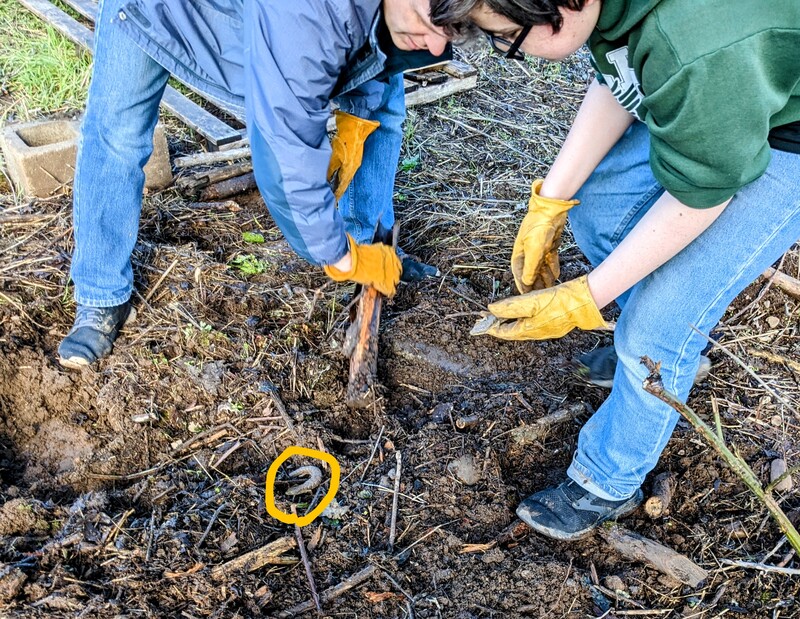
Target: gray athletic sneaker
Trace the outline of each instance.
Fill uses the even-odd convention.
[[[612,388],[618,358],[613,346],[599,348],[579,356],[575,361],[577,367],[575,374],[581,379],[595,385],[606,388]],[[711,360],[706,356],[701,354],[699,367],[693,383],[697,384],[708,376],[711,368]]]
[[[74,325],[58,347],[59,361],[62,366],[73,369],[79,369],[87,366],[104,357],[110,353],[121,328],[134,319],[136,314],[130,302],[121,305],[105,308],[97,308],[78,305]]]
[[[586,535],[603,522],[621,517],[634,511],[643,500],[643,493],[640,488],[630,498],[619,501],[607,501],[584,489],[573,480],[569,479],[556,487],[544,490],[534,494],[525,499],[516,510],[518,517],[536,531],[549,537],[561,540],[574,540]]]

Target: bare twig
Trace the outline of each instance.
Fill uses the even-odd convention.
[[[300,553],[302,562],[304,566],[311,593],[314,604],[318,612],[322,615],[322,609],[319,596],[316,587],[302,534],[302,530],[300,526],[295,523],[295,535]],[[293,514],[297,516],[297,508],[296,504],[292,504],[291,509]]]
[[[732,469],[744,482],[753,493],[766,507],[775,519],[795,550],[800,550],[800,535],[771,494],[764,491],[759,480],[746,461],[731,452],[722,439],[690,408],[664,389],[659,372],[661,366],[645,356],[641,360],[651,373],[643,383],[644,389],[670,406],[686,418],[718,452]]]
[[[800,576],[800,569],[780,567],[759,563],[750,562],[735,560],[721,559],[721,563],[734,566],[750,569],[755,569],[760,571],[778,573],[794,576]]]
[[[401,451],[396,451],[396,473],[394,483],[394,489],[389,539],[388,547],[390,552],[392,552],[394,547],[396,532],[396,522],[399,498],[400,482],[402,463]]]
[[[226,502],[223,502],[215,511],[210,520],[206,528],[198,541],[196,546],[199,548],[202,545],[209,534],[214,523],[217,519],[222,510],[227,504]]]
[[[345,593],[351,589],[361,584],[373,576],[378,569],[375,565],[370,565],[348,578],[344,581],[322,592],[320,603],[325,604]],[[280,612],[276,615],[280,618],[284,619],[302,614],[315,608],[315,601],[307,601],[293,607]]]

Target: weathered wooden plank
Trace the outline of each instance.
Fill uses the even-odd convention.
[[[475,88],[477,84],[477,74],[469,77],[458,79],[452,78],[441,84],[429,85],[406,95],[406,106],[411,106],[424,104],[432,102],[447,96]]]
[[[62,0],[62,2],[72,8],[84,18],[94,22],[95,20],[98,8],[98,3],[94,0]]]
[[[224,144],[241,139],[240,131],[231,127],[180,93],[171,86],[167,86],[162,100],[161,105],[208,141],[212,149]],[[72,41],[91,52],[93,48],[93,32],[66,13],[46,0],[19,0],[23,6]],[[89,0],[70,0],[68,4],[86,18],[93,19]]]

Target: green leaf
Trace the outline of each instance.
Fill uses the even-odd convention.
[[[265,238],[262,234],[254,232],[244,232],[242,236],[244,241],[248,243],[254,243],[261,244],[265,242]]]

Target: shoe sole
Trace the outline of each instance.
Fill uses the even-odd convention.
[[[571,533],[569,533],[542,525],[532,520],[527,519],[527,514],[521,511],[521,505],[517,508],[516,513],[519,518],[527,525],[535,531],[541,534],[551,538],[563,541],[574,541],[585,537],[593,531],[604,522],[617,519],[622,518],[632,513],[639,507],[643,500],[643,493],[639,489],[627,502],[615,510],[602,520],[585,529]]]
[[[73,357],[67,358],[59,357],[59,364],[63,367],[70,369],[79,370],[87,367],[91,365],[84,357]],[[137,313],[135,308],[131,307],[128,316],[120,329],[120,331],[136,320]]]

